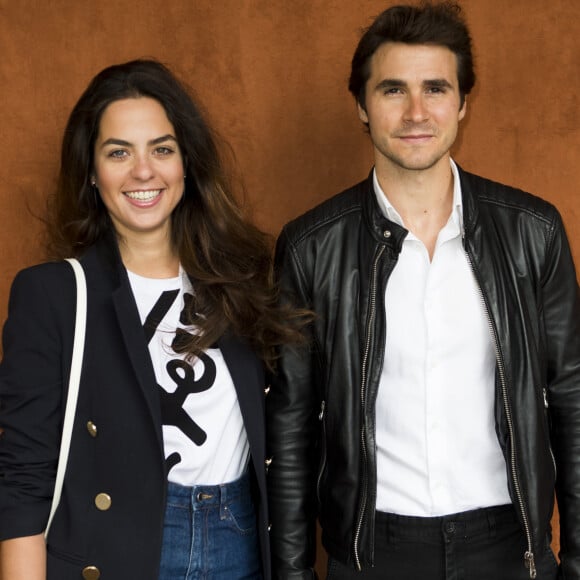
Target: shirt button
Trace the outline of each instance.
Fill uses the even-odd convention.
[[[95,504],[97,508],[101,511],[106,511],[110,509],[112,503],[112,499],[108,494],[104,493],[99,493],[95,498]]]
[[[82,576],[84,580],[99,580],[100,576],[100,571],[97,567],[93,566],[86,566],[82,571]]]
[[[97,436],[97,427],[92,421],[88,421],[86,425],[87,430],[90,435],[94,438]]]
[[[271,457],[265,459],[265,470],[267,474],[269,470],[269,468],[273,460],[273,458]]]

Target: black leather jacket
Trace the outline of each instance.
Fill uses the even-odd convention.
[[[383,362],[386,327],[384,300],[386,286],[407,232],[381,215],[370,178],[326,202],[284,227],[277,246],[277,269],[282,288],[292,300],[315,311],[309,347],[282,349],[279,371],[267,400],[270,451],[269,486],[274,579],[314,578],[316,517],[321,520],[323,545],[333,557],[360,569],[373,565],[376,482],[375,432],[375,401]],[[529,545],[521,560],[534,569],[533,555],[546,548],[556,486],[559,501],[561,534],[561,575],[567,579],[580,580],[580,297],[573,261],[559,213],[552,205],[536,197],[460,170],[464,213],[464,246],[481,291],[496,349],[496,432],[506,460],[510,493]]]

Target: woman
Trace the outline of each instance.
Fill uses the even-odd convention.
[[[281,311],[270,283],[270,252],[263,235],[243,220],[226,179],[214,137],[191,98],[166,67],[154,61],[139,60],[105,69],[95,77],[73,110],[64,135],[59,182],[49,222],[49,247],[52,258],[79,257],[88,285],[87,333],[77,410],[63,492],[46,544],[42,535],[47,522],[57,462],[63,407],[63,389],[68,379],[73,338],[76,291],[72,268],[61,260],[23,270],[14,281],[4,333],[4,358],[0,367],[0,424],[5,431],[0,444],[0,536],[4,580],[132,579],[269,578],[263,409],[265,390],[263,364],[272,365],[272,346],[298,338],[293,314]]]

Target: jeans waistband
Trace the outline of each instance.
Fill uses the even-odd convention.
[[[375,526],[375,533],[377,537],[414,539],[427,538],[441,538],[442,533],[446,535],[453,534],[458,536],[467,537],[482,533],[494,532],[496,528],[504,525],[517,523],[518,519],[513,504],[484,508],[435,517],[427,517],[405,516],[381,512],[376,512]]]
[[[192,506],[216,506],[225,504],[227,501],[239,496],[251,493],[250,484],[249,470],[246,470],[244,474],[239,478],[231,482],[213,485],[205,485],[185,486],[172,482],[168,482],[167,489],[167,502],[174,505],[186,507]]]

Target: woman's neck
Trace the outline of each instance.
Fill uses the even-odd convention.
[[[180,260],[168,239],[159,240],[141,236],[136,239],[124,239],[120,240],[119,245],[121,257],[124,265],[128,270],[140,276],[152,278],[171,278],[176,277],[179,273]]]

